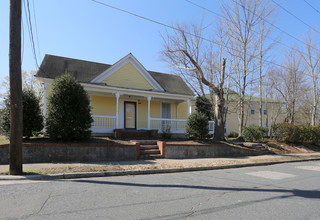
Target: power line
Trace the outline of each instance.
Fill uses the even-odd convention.
[[[175,30],[180,31],[180,29],[174,27],[163,23],[146,17],[142,16],[126,10],[110,5],[106,3],[95,0],[90,0],[92,1],[103,6],[107,7],[123,12],[134,16],[157,24]],[[192,36],[198,37],[203,40],[210,42],[217,45],[219,45],[221,44],[214,41],[208,39],[188,32],[183,32]],[[263,60],[263,61],[274,65],[280,67],[287,69],[289,69],[288,68],[282,65],[271,61],[265,60]],[[240,52],[240,51],[233,48],[231,48],[225,45],[222,45],[225,47],[229,49],[236,50],[234,51]]]
[[[39,57],[41,56],[40,51],[40,44],[38,34],[38,30],[37,23],[36,14],[34,0],[32,0],[33,15],[34,19],[35,27],[36,38],[38,49],[38,53]]]
[[[231,21],[230,19],[226,18],[222,15],[209,9],[205,7],[195,3],[190,0],[184,0],[187,2],[195,6],[200,8],[213,14],[229,21]],[[306,55],[308,55],[308,54],[293,47],[279,41],[274,38],[273,38],[269,36],[265,37],[269,39],[270,39],[275,42],[288,48],[294,50],[298,52],[300,52]],[[259,34],[259,32],[254,30],[251,30],[254,32],[258,34]]]
[[[21,19],[22,31],[22,46],[21,61],[21,66],[23,62],[24,50],[24,30],[23,19]]]
[[[249,11],[249,12],[253,13],[258,16],[261,20],[263,20],[267,23],[280,31],[290,37],[309,47],[319,51],[320,52],[319,50],[311,45],[306,43],[290,34],[277,26],[260,16],[253,12],[249,9],[245,7],[244,8],[244,9]],[[240,6],[242,6],[235,0],[230,0],[232,1]]]
[[[303,1],[307,4],[318,13],[320,14],[320,11],[317,9],[315,7],[305,0]]]
[[[302,23],[307,26],[313,30],[318,33],[320,33],[319,31],[314,28],[310,25],[305,22],[294,14],[292,13],[288,10],[273,0],[271,0],[271,1],[283,10],[298,20]]]
[[[36,65],[39,69],[39,65],[38,64],[36,52],[34,40],[33,33],[30,11],[29,2],[29,0],[25,0],[27,1],[27,3],[26,5],[24,0],[24,2],[25,16],[26,14],[27,24],[28,28],[29,36],[31,43],[32,48],[33,56],[35,60]]]

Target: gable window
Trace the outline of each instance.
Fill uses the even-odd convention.
[[[251,115],[254,115],[255,113],[255,105],[254,104],[250,104],[250,109]]]
[[[267,115],[267,104],[263,104],[263,114],[266,115]]]

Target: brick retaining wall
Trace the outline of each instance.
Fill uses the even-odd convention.
[[[226,144],[201,145],[171,144],[167,143],[165,147],[165,153],[164,151],[165,158],[179,159],[188,158],[205,158],[228,157],[232,157],[251,156],[258,155],[262,154],[258,151],[239,147],[230,146]]]
[[[80,144],[43,144],[23,143],[23,163],[29,163],[62,162],[68,161],[81,162],[98,161],[135,160],[137,159],[136,148],[135,144],[131,145],[89,144],[84,145]],[[0,164],[9,164],[9,145],[0,145]]]

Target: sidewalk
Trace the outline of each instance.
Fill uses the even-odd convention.
[[[31,172],[37,175],[19,175],[15,176],[5,175],[0,175],[0,180],[14,180],[37,179],[61,179],[80,178],[106,176],[133,175],[182,172],[195,171],[221,169],[233,168],[251,166],[259,166],[276,164],[281,163],[295,162],[316,160],[320,160],[320,153],[310,153],[306,154],[296,154],[274,155],[266,155],[235,158],[207,158],[185,159],[164,159],[146,160],[124,161],[116,161],[92,163],[45,163],[23,164],[23,168],[24,172]],[[0,165],[0,173],[8,170],[10,165]]]

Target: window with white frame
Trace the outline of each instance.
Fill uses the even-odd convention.
[[[263,114],[266,115],[267,115],[267,104],[263,104]]]

